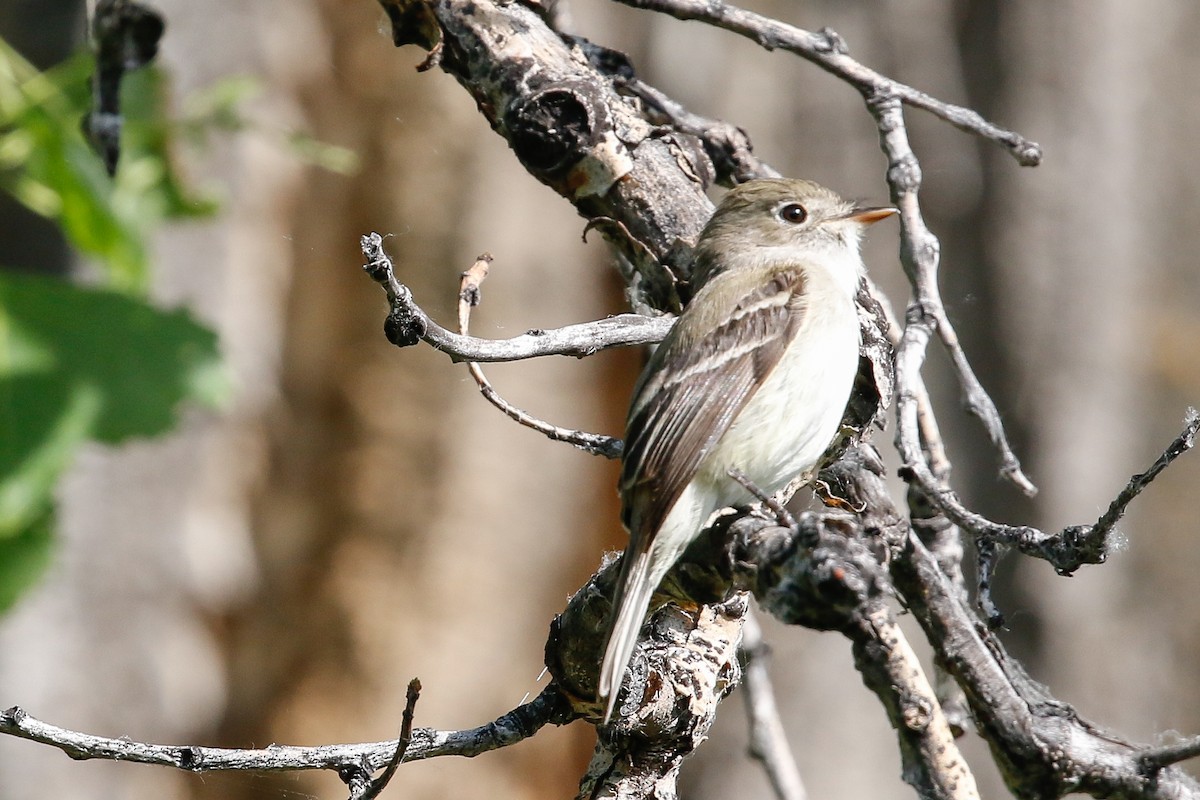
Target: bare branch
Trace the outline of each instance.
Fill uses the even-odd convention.
[[[891,572],[908,606],[947,666],[964,689],[980,734],[987,738],[1010,788],[1017,797],[1058,797],[1073,793],[1086,793],[1101,797],[1141,798],[1145,800],[1175,800],[1200,798],[1200,784],[1179,769],[1143,763],[1143,755],[1154,761],[1166,748],[1140,747],[1124,741],[1081,718],[1071,706],[1053,698],[1044,687],[1032,681],[989,630],[983,627],[919,540],[909,536],[903,553],[891,561]]]
[[[194,772],[222,770],[289,771],[314,769],[357,770],[370,774],[386,766],[398,750],[398,741],[306,747],[274,745],[259,749],[234,749],[197,746],[162,745],[96,736],[59,727],[38,720],[17,706],[0,713],[0,733],[43,743],[58,748],[75,760],[101,759],[153,764]],[[442,731],[425,728],[414,729],[404,757],[405,762],[445,756],[473,756],[511,745],[531,736],[547,723],[565,724],[572,716],[554,687],[547,687],[537,698],[478,728],[459,731]]]
[[[762,630],[752,612],[745,617],[740,653],[743,661],[743,678],[744,702],[749,724],[749,753],[761,762],[777,798],[781,800],[805,800],[808,796],[797,765],[791,751],[779,712],[767,666],[768,647],[763,640]]]
[[[1197,432],[1200,427],[1200,413],[1194,408],[1188,408],[1185,414],[1183,431],[1145,472],[1133,476],[1126,487],[1121,491],[1097,522],[1095,528],[1107,534],[1121,518],[1130,502],[1135,498],[1176,458],[1194,446]]]
[[[890,609],[885,604],[874,604],[867,613],[859,617],[859,630],[849,634],[853,640],[856,663],[863,675],[864,682],[879,696],[900,736],[902,752],[908,765],[921,764],[921,781],[913,784],[922,798],[952,798],[956,800],[978,800],[979,795],[974,778],[955,741],[955,735],[919,660]]]
[[[674,322],[674,317],[650,317],[634,314],[623,314],[596,321],[546,330],[536,329],[519,336],[501,340],[484,339],[456,334],[438,325],[416,303],[409,288],[396,279],[391,260],[382,249],[383,238],[377,232],[362,236],[362,248],[367,260],[364,270],[385,289],[391,309],[385,325],[385,333],[390,341],[400,347],[411,346],[422,340],[446,354],[454,361],[504,362],[554,355],[585,357],[605,349],[634,345],[652,344],[662,340]]]
[[[781,49],[798,55],[852,85],[865,95],[882,95],[895,97],[905,104],[925,110],[964,131],[995,142],[1003,147],[1023,166],[1035,166],[1041,162],[1042,152],[1038,144],[988,121],[973,110],[940,101],[925,93],[882,75],[851,58],[844,40],[829,28],[813,33],[737,7],[724,2],[708,2],[704,0],[617,0],[623,4],[668,14],[678,19],[702,21],[749,38],[768,50]]]
[[[401,729],[395,752],[382,774],[377,778],[366,783],[360,793],[352,791],[350,800],[375,800],[392,779],[404,757],[412,738],[412,728],[416,703],[419,698],[421,684],[417,678],[413,678],[408,685],[406,693],[406,704],[402,717]]]
[[[1149,749],[1141,753],[1139,760],[1146,773],[1156,773],[1164,767],[1200,756],[1200,736],[1189,738],[1174,744]]]
[[[1012,526],[994,522],[967,509],[951,490],[937,487],[928,467],[919,461],[907,463],[903,469],[905,478],[915,480],[923,492],[949,519],[977,536],[991,540],[995,544],[1009,545],[1028,555],[1046,560],[1061,574],[1069,575],[1084,565],[1105,563],[1110,549],[1109,535],[1129,503],[1171,462],[1194,445],[1195,436],[1200,425],[1200,417],[1190,408],[1182,432],[1146,472],[1135,475],[1095,524],[1071,526],[1058,533],[1049,534],[1029,526]],[[992,565],[986,565],[980,573],[990,575]]]
[[[906,313],[905,327],[897,353],[897,415],[912,418],[897,425],[898,447],[908,466],[910,458],[921,459],[914,389],[931,332],[937,331],[950,355],[969,410],[981,421],[1001,456],[1000,473],[1027,493],[1036,491],[1024,473],[1006,438],[998,412],[970,366],[945,313],[937,285],[940,244],[922,219],[918,196],[921,180],[920,166],[910,146],[900,103],[896,97],[880,94],[867,97],[867,104],[879,128],[881,146],[889,162],[887,177],[893,201],[901,213],[901,260],[915,295]],[[905,382],[899,378],[904,367]],[[905,439],[903,446],[898,443],[902,435]]]
[[[484,397],[497,408],[521,425],[531,428],[556,441],[564,441],[590,453],[613,459],[620,458],[624,443],[618,438],[559,427],[537,418],[506,401],[492,386],[477,362],[468,362],[468,369]],[[480,303],[482,282],[486,279],[492,258],[490,254],[484,253],[478,257],[472,267],[462,273],[458,308],[459,332],[465,336],[468,332],[471,309]]]

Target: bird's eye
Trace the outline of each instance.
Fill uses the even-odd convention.
[[[780,219],[786,222],[797,224],[803,223],[808,218],[808,213],[806,209],[803,205],[796,203],[789,203],[781,207],[778,213]]]

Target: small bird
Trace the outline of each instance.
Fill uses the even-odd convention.
[[[610,719],[654,589],[716,511],[755,499],[730,473],[737,471],[764,493],[773,494],[816,465],[838,430],[857,374],[860,334],[855,298],[864,267],[858,247],[864,227],[897,212],[891,207],[858,207],[812,181],[762,178],[742,184],[726,194],[698,239],[693,270],[694,297],[646,365],[635,388],[628,415],[621,478],[622,519],[630,535],[618,577],[597,694],[606,704],[605,723]]]

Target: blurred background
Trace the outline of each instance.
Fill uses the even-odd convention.
[[[59,490],[59,544],[47,576],[0,620],[0,701],[67,728],[140,740],[239,747],[377,740],[395,737],[410,677],[424,681],[416,724],[451,730],[483,724],[537,692],[547,625],[608,549],[622,547],[613,466],[520,428],[484,402],[463,368],[425,346],[398,351],[383,340],[384,296],[360,271],[359,235],[379,230],[419,303],[445,324],[452,321],[459,273],[484,249],[497,256],[472,332],[497,338],[622,311],[622,286],[599,236],[581,244],[582,222],[566,202],[528,176],[449,76],[414,71],[424,52],[393,49],[381,12],[371,0],[155,0],[168,22],[160,58],[177,101],[229,75],[253,76],[262,90],[241,109],[255,124],[180,154],[185,175],[222,197],[216,218],[168,226],[153,239],[152,297],[164,308],[184,306],[217,331],[235,391],[223,410],[188,409],[181,428],[163,438],[84,450]],[[1049,528],[1094,521],[1133,472],[1144,470],[1178,432],[1186,406],[1200,404],[1200,161],[1197,157],[1200,6],[1189,0],[1036,2],[1032,0],[889,0],[877,2],[758,0],[747,7],[809,29],[832,26],[862,62],[944,100],[965,104],[1041,143],[1045,164],[1025,170],[998,148],[913,110],[906,117],[923,172],[925,217],[942,242],[942,295],[1040,493],[1031,502],[995,477],[995,457],[974,420],[966,418],[936,346],[928,370],[960,493],[981,513]],[[1090,719],[1136,741],[1200,730],[1200,598],[1196,597],[1199,457],[1186,455],[1144,494],[1120,528],[1126,545],[1108,564],[1060,579],[1045,565],[1010,556],[1000,566],[1007,641],[1035,677]],[[888,198],[874,125],[855,91],[808,64],[725,33],[596,0],[567,0],[573,32],[629,53],[640,75],[695,111],[743,126],[769,163],[865,200]],[[884,712],[858,680],[844,639],[767,624],[778,698],[811,797],[910,798]],[[188,775],[146,766],[70,761],[55,749],[0,737],[0,798],[236,798],[345,796],[335,776]],[[572,797],[593,743],[593,729],[579,723],[475,760],[443,759],[403,766],[388,791],[406,797]],[[488,369],[499,391],[522,408],[559,424],[618,435],[640,354],[617,351],[582,361],[555,358]],[[738,695],[726,702],[710,741],[683,768],[686,798],[770,798],[768,782],[749,757]],[[42,68],[82,46],[83,5],[72,0],[2,0],[0,34]],[[51,227],[8,203],[0,207],[0,264],[59,275],[80,269]],[[299,131],[357,153],[361,169],[345,175],[309,166],[269,131]],[[867,264],[900,309],[907,300],[894,226],[872,230]],[[973,735],[964,746],[987,797],[1006,796],[984,747]]]

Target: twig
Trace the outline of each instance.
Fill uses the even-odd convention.
[[[743,687],[745,694],[744,702],[749,724],[749,753],[761,762],[777,798],[781,800],[806,800],[807,794],[798,767],[792,754],[780,716],[767,666],[768,647],[763,640],[762,631],[753,613],[748,613],[744,619],[741,649],[743,664]]]
[[[1129,503],[1149,485],[1174,459],[1194,446],[1197,432],[1200,427],[1200,413],[1194,408],[1187,408],[1184,419],[1184,429],[1180,434],[1145,472],[1132,476],[1127,486],[1118,495],[1097,522],[1095,527],[1106,532],[1112,529],[1123,515]]]
[[[1015,547],[1021,552],[1048,561],[1060,574],[1069,575],[1085,564],[1099,564],[1105,561],[1109,552],[1109,535],[1129,503],[1167,466],[1177,457],[1193,447],[1200,420],[1194,409],[1189,409],[1185,417],[1185,428],[1146,472],[1134,476],[1095,524],[1071,526],[1055,534],[1048,534],[1030,526],[1012,526],[994,522],[965,508],[954,493],[947,489],[936,489],[933,477],[924,464],[918,461],[907,463],[902,470],[906,478],[915,479],[932,502],[957,524],[978,536]]]
[[[468,369],[485,399],[516,422],[539,432],[555,441],[563,441],[590,453],[612,459],[620,458],[624,443],[618,438],[559,427],[535,417],[505,400],[489,382],[478,363],[468,362]],[[471,309],[479,303],[481,298],[481,284],[486,278],[492,258],[490,254],[484,253],[478,257],[470,269],[462,273],[458,309],[458,319],[460,331],[464,336],[468,332]]]
[[[795,520],[789,511],[773,497],[767,494],[759,487],[742,471],[736,468],[730,468],[727,473],[729,477],[739,484],[767,509],[774,515],[778,524],[788,527],[794,527]]]
[[[1200,798],[1200,784],[1179,769],[1158,764],[1158,758],[1169,764],[1191,755],[1196,745],[1180,745],[1178,752],[1168,748],[1144,748],[1128,743],[1081,718],[1074,708],[1049,696],[1044,686],[1034,683],[990,631],[983,627],[941,571],[933,556],[916,537],[910,537],[903,557],[891,560],[892,573],[908,607],[943,660],[966,691],[979,732],[986,737],[1015,797],[1057,797],[1077,793],[1096,796],[1173,800]]]
[[[992,582],[998,556],[996,540],[984,537],[976,541],[977,561],[977,579],[976,606],[990,629],[999,630],[1005,625],[1005,618],[992,598]]]
[[[592,322],[544,330],[533,330],[519,336],[500,340],[483,339],[456,334],[438,325],[416,303],[409,288],[396,279],[391,259],[383,250],[383,237],[374,232],[361,237],[362,250],[367,261],[363,270],[385,289],[391,310],[385,324],[385,334],[392,343],[405,348],[422,341],[445,353],[454,361],[503,362],[555,355],[581,358],[609,348],[656,343],[662,340],[674,322],[673,317],[648,317],[636,314],[623,314]]]
[[[1149,749],[1141,753],[1139,757],[1140,765],[1146,773],[1155,773],[1167,766],[1200,756],[1200,736],[1189,738],[1177,743]]]
[[[942,481],[947,479],[951,468],[929,394],[922,375],[918,372],[909,388],[917,407],[920,441],[933,473]],[[875,299],[883,313],[886,332],[894,350],[900,345],[902,328],[889,299],[868,276],[865,281],[869,294]]]
[[[350,800],[375,800],[392,779],[404,757],[412,738],[412,728],[416,703],[422,688],[419,679],[413,678],[408,685],[406,695],[406,705],[402,715],[401,729],[395,752],[382,774],[377,778],[367,783],[361,795],[352,792]]]
[[[907,441],[901,452],[907,463],[909,456],[921,457],[915,405],[911,402],[917,377],[931,333],[936,331],[949,354],[969,411],[980,420],[1000,455],[1000,473],[1028,494],[1035,492],[1035,487],[1024,474],[1008,442],[997,409],[972,370],[944,310],[937,284],[940,247],[937,239],[924,223],[918,197],[921,180],[920,166],[909,143],[900,103],[897,97],[880,94],[868,97],[867,105],[879,128],[881,147],[889,161],[888,180],[893,202],[901,212],[901,252],[903,265],[913,290],[914,298],[907,311],[904,330],[896,355],[898,403],[897,416],[913,414],[912,425],[897,425],[897,440],[903,426]],[[916,360],[916,368],[904,371],[906,382],[901,383],[901,365]]]
[[[102,737],[58,727],[38,720],[17,706],[0,713],[0,733],[43,743],[58,748],[75,760],[102,759],[154,764],[192,772],[225,770],[286,771],[317,769],[377,771],[389,763],[397,750],[397,741],[305,747],[274,745],[259,749],[237,749],[195,746],[165,745]],[[405,762],[452,755],[470,757],[511,745],[531,736],[547,723],[561,724],[568,721],[570,712],[555,687],[549,686],[535,699],[478,728],[458,731],[442,731],[425,728],[414,729],[405,756]]]
[[[1023,166],[1037,166],[1043,157],[1040,146],[1016,133],[993,124],[973,110],[940,101],[923,92],[889,78],[863,65],[848,55],[845,41],[829,28],[813,33],[737,7],[724,2],[710,2],[706,0],[617,0],[627,5],[668,14],[678,19],[702,21],[752,39],[767,50],[781,49],[798,55],[852,85],[865,95],[883,95],[895,97],[905,104],[925,110],[964,131],[995,142],[1003,147]]]

